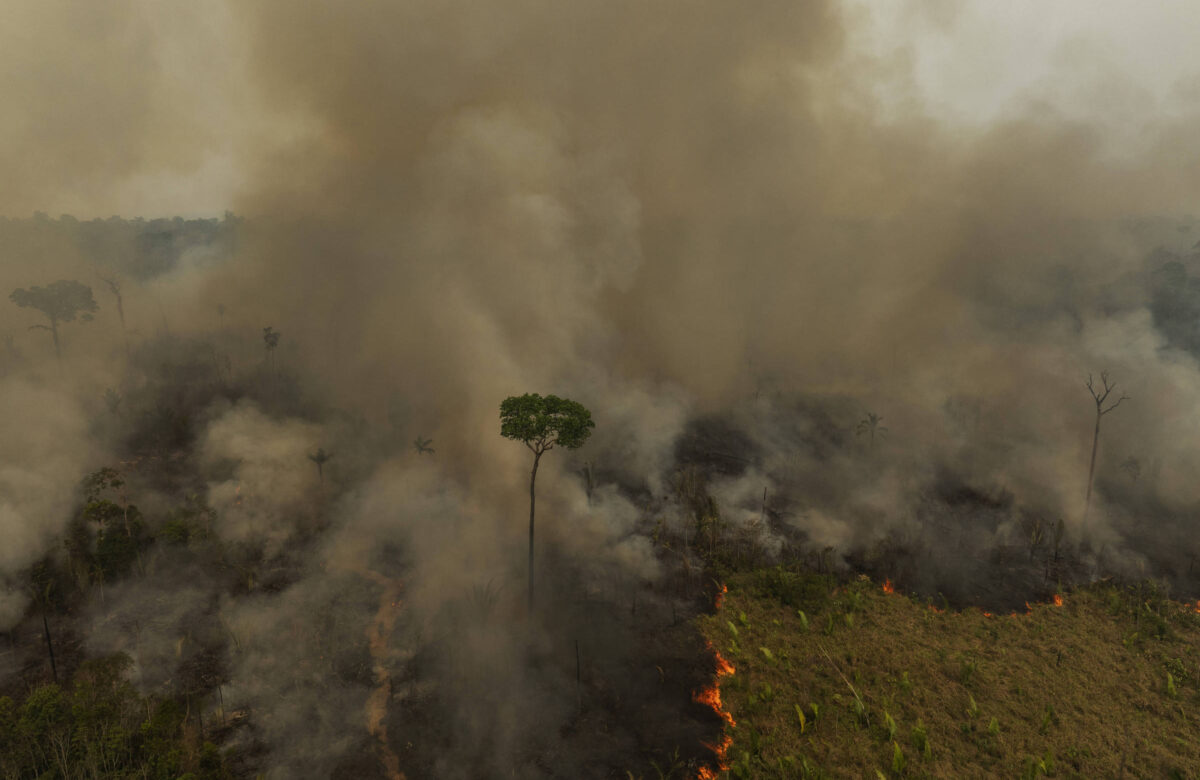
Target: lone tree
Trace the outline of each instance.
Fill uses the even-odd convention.
[[[97,276],[106,284],[115,298],[116,306],[126,353],[128,357],[130,349],[128,334],[123,308],[123,299],[120,279],[114,274],[106,276],[98,271]]]
[[[57,358],[61,359],[61,352],[58,328],[60,323],[71,322],[78,316],[84,321],[90,321],[98,306],[94,299],[91,288],[76,281],[59,280],[45,287],[18,288],[10,294],[10,299],[21,308],[35,308],[47,317],[50,325],[34,325],[29,329],[43,329],[51,332]]]
[[[97,275],[108,287],[115,298],[118,315],[123,334],[127,325],[126,324],[123,309],[123,299],[121,289],[121,281],[115,274],[107,276],[97,272]]]
[[[1086,385],[1094,400],[1096,409],[1095,423],[1085,502],[1084,521],[1086,521],[1090,507],[1101,419],[1105,415],[1116,409],[1123,400],[1129,400],[1128,396],[1122,395],[1114,402],[1105,407],[1111,394],[1116,388],[1116,382],[1110,382],[1106,371],[1101,373],[1101,379],[1102,389],[1095,388],[1092,377],[1090,373]]]
[[[319,481],[323,481],[323,465],[333,457],[333,453],[327,453],[323,448],[319,448],[315,454],[309,454],[308,458],[316,465],[318,473]]]
[[[277,347],[281,336],[281,332],[275,331],[272,326],[263,327],[263,338],[266,350],[267,360],[274,367],[274,351]]]
[[[507,398],[500,405],[501,436],[523,442],[534,455],[530,483],[529,563],[529,580],[528,603],[531,611],[534,603],[534,546],[535,484],[539,461],[543,454],[557,446],[574,449],[583,445],[595,425],[588,410],[577,402],[549,395],[526,394]]]

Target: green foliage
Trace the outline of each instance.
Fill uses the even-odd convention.
[[[203,498],[196,494],[189,494],[182,505],[172,510],[163,524],[157,531],[157,538],[169,544],[182,545],[207,540],[213,537],[213,524],[217,518],[217,512],[205,502]]]
[[[828,605],[830,592],[836,583],[834,577],[804,572],[794,572],[777,565],[776,567],[762,570],[755,573],[752,586],[758,595],[775,599],[781,604],[799,610],[817,611]],[[801,616],[802,621],[807,625],[807,616]]]
[[[588,410],[577,402],[551,395],[526,394],[507,398],[502,402],[500,407],[501,435],[507,438],[523,442],[538,454],[558,446],[573,449],[580,447],[586,441],[595,425]]]
[[[1040,758],[1034,757],[1027,757],[1025,763],[1021,776],[1022,780],[1036,780],[1037,777],[1048,775],[1053,773],[1053,759],[1048,752],[1045,757]]]
[[[85,476],[81,482],[87,502],[97,501],[107,491],[116,491],[123,487],[125,483],[119,472],[110,467],[104,467]]]
[[[920,720],[912,730],[910,735],[912,743],[917,751],[927,759],[931,758],[931,747],[927,729]]]
[[[1039,731],[1039,732],[1044,734],[1050,727],[1052,725],[1058,723],[1058,718],[1056,713],[1052,704],[1047,704],[1044,710]]]
[[[897,725],[895,721],[888,711],[885,710],[884,715],[884,719],[885,727],[887,731],[889,740],[894,740],[897,729]]]
[[[856,693],[854,697],[853,706],[854,713],[860,725],[864,727],[869,726],[869,712],[864,702]]]
[[[895,774],[900,775],[904,772],[906,764],[905,758],[898,742],[892,741],[893,749],[892,766],[892,770]]]
[[[59,280],[45,287],[33,286],[27,290],[23,288],[16,289],[10,295],[10,300],[18,306],[24,308],[33,308],[41,312],[54,323],[74,321],[79,314],[84,321],[92,320],[91,314],[98,310],[91,288],[76,281]]]
[[[970,686],[978,670],[978,662],[970,658],[964,658],[961,664],[960,671],[960,682],[965,687]]]
[[[183,712],[173,700],[142,699],[124,676],[131,662],[127,656],[120,654],[83,662],[68,689],[52,683],[33,689],[21,703],[7,697],[0,698],[0,764],[8,777],[53,778],[95,777],[170,780],[189,775],[197,780],[225,780],[231,777],[216,746],[209,744],[197,747],[185,738]]]
[[[669,758],[669,762],[665,762],[661,767],[657,761],[651,760],[651,765],[654,769],[659,780],[669,780],[677,776],[682,776],[686,771],[686,763],[680,756],[679,748],[677,746],[673,753]],[[632,777],[632,773],[628,773]]]

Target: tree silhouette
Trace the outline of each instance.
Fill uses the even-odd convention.
[[[51,332],[57,358],[61,359],[61,350],[59,336],[59,324],[74,321],[78,315],[84,321],[90,321],[98,306],[94,300],[91,288],[77,281],[59,280],[43,288],[36,286],[27,289],[19,288],[10,293],[10,299],[21,308],[35,308],[47,317],[50,325],[34,325],[29,329],[43,329]]]
[[[413,442],[416,451],[418,455],[425,454],[435,454],[435,449],[429,446],[432,443],[432,439],[423,439],[419,434]]]
[[[1107,372],[1101,372],[1101,379],[1102,389],[1097,389],[1093,383],[1093,378],[1090,373],[1086,385],[1095,402],[1096,414],[1085,502],[1084,521],[1087,520],[1092,492],[1101,418],[1116,409],[1125,400],[1129,400],[1128,396],[1122,395],[1114,402],[1106,408],[1105,404],[1116,386],[1115,382],[1110,383]]]
[[[309,459],[316,464],[318,473],[319,481],[323,481],[323,465],[334,456],[330,453],[326,453],[322,448],[318,448],[317,453],[308,455]]]
[[[126,327],[126,323],[123,310],[123,301],[120,281],[115,275],[107,276],[97,273],[98,277],[109,287],[110,292],[115,296],[118,315],[120,324],[124,333]]]
[[[577,402],[550,395],[525,394],[506,398],[500,406],[501,436],[522,442],[534,455],[530,481],[529,576],[528,604],[532,612],[534,598],[534,556],[535,486],[537,470],[541,456],[558,445],[571,450],[582,446],[595,426],[589,411]]]
[[[857,435],[869,434],[870,446],[873,448],[876,435],[886,435],[889,430],[885,427],[881,426],[882,417],[874,413],[868,413],[866,417],[857,424]]]
[[[272,355],[274,350],[277,348],[281,336],[280,332],[274,330],[272,326],[263,327],[263,338],[268,357]]]

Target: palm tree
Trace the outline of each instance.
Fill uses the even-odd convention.
[[[316,464],[318,472],[319,481],[323,481],[323,465],[330,460],[334,456],[330,453],[326,453],[322,448],[318,448],[317,453],[308,455],[309,459]]]
[[[882,417],[874,413],[868,413],[866,417],[858,423],[856,431],[858,435],[868,434],[871,448],[873,448],[875,440],[877,434],[881,436],[886,435],[888,429],[880,425]]]

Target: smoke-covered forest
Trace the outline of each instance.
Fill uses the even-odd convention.
[[[10,95],[0,148],[0,565],[0,776],[8,778],[631,778],[708,776],[723,718],[693,695],[713,678],[712,655],[696,625],[734,572],[865,574],[947,607],[1006,611],[1075,584],[1151,581],[1178,600],[1200,599],[1200,283],[1195,74],[1181,65],[1165,96],[1067,25],[1049,75],[1014,89],[986,115],[964,120],[931,97],[923,50],[974,30],[982,3],[917,3],[884,44],[870,8],[854,2],[674,3],[253,3],[184,10],[132,1],[83,7],[18,1],[0,38],[0,83]],[[988,79],[964,66],[959,88],[973,96]]]

